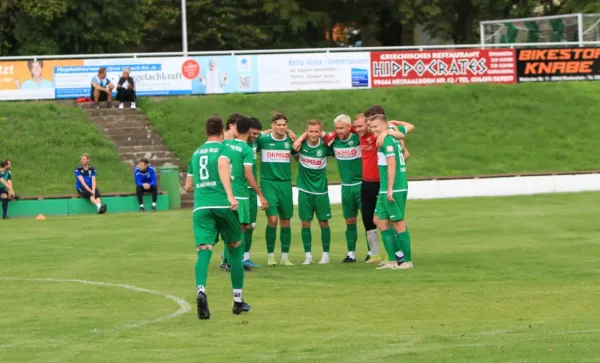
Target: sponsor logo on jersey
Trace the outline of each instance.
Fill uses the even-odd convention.
[[[349,146],[353,146],[354,145],[354,141],[350,140],[348,143]]]
[[[323,169],[326,167],[327,163],[327,158],[314,158],[305,156],[301,154],[300,153],[299,161],[302,166],[309,169]]]
[[[316,155],[319,157],[323,156],[322,155],[322,150],[317,150]]]
[[[262,149],[261,152],[261,161],[267,163],[271,162],[272,163],[290,163],[290,159],[291,153],[286,150],[266,150]]]
[[[386,166],[388,165],[386,156],[385,155],[383,152],[379,152],[377,153],[378,161],[378,165],[381,166]]]
[[[334,148],[334,151],[336,159],[343,160],[350,160],[357,159],[361,157],[361,151],[360,147],[356,146],[355,147],[349,148]]]
[[[287,150],[290,146],[291,145],[287,142],[286,143],[285,141],[284,146]]]

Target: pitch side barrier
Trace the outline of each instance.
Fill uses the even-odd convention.
[[[488,44],[385,47],[223,51],[182,53],[178,52],[0,57],[0,100],[72,99],[89,96],[91,80],[101,66],[107,69],[109,79],[116,82],[126,67],[131,68],[131,74],[136,80],[136,91],[139,96],[156,96],[330,90],[365,89],[417,85],[486,83],[514,84],[520,82],[569,81],[600,80],[600,42]]]

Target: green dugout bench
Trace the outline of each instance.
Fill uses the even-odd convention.
[[[56,195],[45,197],[23,197],[18,201],[11,201],[9,208],[9,217],[15,218],[22,217],[34,217],[40,214],[47,216],[60,215],[95,214],[98,213],[96,207],[86,200],[77,195]],[[139,212],[139,205],[135,193],[103,193],[101,197],[102,203],[107,205],[108,213],[135,212]],[[170,209],[169,202],[169,196],[164,192],[159,192],[157,200],[157,211],[165,211]],[[149,212],[152,201],[151,195],[144,195],[144,204]]]

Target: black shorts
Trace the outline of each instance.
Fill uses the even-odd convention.
[[[98,102],[103,102],[108,100],[108,93],[104,91],[100,91]],[[93,86],[91,88],[91,95],[90,95],[93,100],[95,100],[94,97],[94,92],[95,90]]]
[[[78,194],[82,197],[86,199],[90,199],[92,196],[91,192],[90,192],[86,189],[77,189]],[[96,188],[94,192],[94,197],[96,198],[100,198],[101,195],[100,194],[99,190]]]

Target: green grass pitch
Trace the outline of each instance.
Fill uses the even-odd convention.
[[[219,244],[212,260],[208,289],[212,315],[211,321],[200,321],[195,317],[193,269],[195,256],[190,211],[53,218],[44,221],[26,220],[1,221],[0,271],[0,362],[356,362],[394,360],[411,362],[597,362],[600,330],[600,238],[597,219],[600,214],[600,192],[524,197],[422,201],[410,201],[407,216],[413,240],[415,269],[410,271],[375,271],[371,265],[340,265],[345,253],[344,228],[340,207],[334,207],[332,264],[325,266],[264,267],[246,275],[245,298],[254,307],[249,314],[233,316],[229,275],[218,270]],[[164,296],[120,287],[19,279],[71,279],[131,285],[183,298],[193,310],[169,319],[181,306]],[[254,240],[253,259],[262,264],[266,260],[264,236],[265,218],[261,216]],[[298,220],[293,221],[292,261],[301,264],[303,255]],[[315,227],[313,255],[320,253],[318,231]],[[359,257],[366,255],[363,237],[359,242]]]

